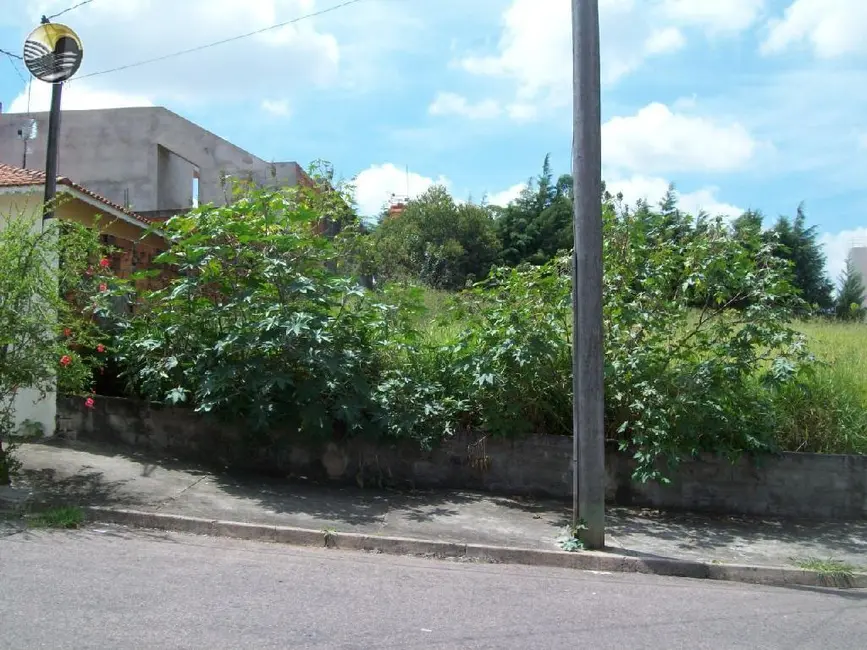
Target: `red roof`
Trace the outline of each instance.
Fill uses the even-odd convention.
[[[41,171],[20,168],[0,163],[0,188],[9,187],[16,187],[41,186],[45,184],[46,174]],[[57,183],[71,188],[92,198],[119,212],[123,213],[135,219],[148,226],[153,225],[151,221],[140,215],[76,183],[65,177],[58,177]]]

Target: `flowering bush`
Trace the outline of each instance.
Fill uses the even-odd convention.
[[[99,349],[105,342],[95,319],[108,310],[109,286],[116,286],[96,231],[77,224],[53,220],[41,225],[39,216],[5,215],[5,223],[0,232],[0,484],[8,483],[15,464],[11,455],[12,438],[16,435],[14,405],[16,396],[24,389],[32,389],[42,396],[53,390],[84,397],[90,390],[94,369],[101,364]]]

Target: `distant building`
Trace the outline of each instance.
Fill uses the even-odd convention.
[[[58,161],[59,175],[69,177],[112,202],[153,220],[163,220],[201,203],[225,204],[230,199],[228,177],[249,181],[264,187],[310,185],[311,180],[297,162],[267,162],[163,107],[139,107],[97,110],[63,110],[62,115]],[[0,114],[0,163],[39,170],[45,169],[45,159],[48,113],[29,114]]]
[[[404,211],[409,200],[407,196],[392,194],[389,200],[385,217],[388,218],[399,216]]]
[[[849,257],[854,267],[861,275],[865,283],[867,283],[867,244],[861,243],[852,246],[849,253]],[[862,303],[862,307],[867,307],[867,296]]]

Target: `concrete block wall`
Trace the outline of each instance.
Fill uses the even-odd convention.
[[[193,171],[198,170],[198,198],[201,203],[226,204],[227,195],[224,180],[227,175],[266,185],[294,186],[305,175],[296,162],[267,162],[209,131],[162,107],[132,107],[95,110],[66,110],[62,112],[58,159],[59,173],[111,200],[139,212],[188,208],[192,203]],[[23,143],[16,134],[29,118],[22,114],[0,114],[0,162],[17,166],[22,164]],[[48,114],[43,112],[30,115],[37,122],[37,139],[31,140],[27,168],[44,170]]]
[[[81,399],[58,398],[58,436],[112,444],[120,443],[198,461],[227,465],[287,476],[307,476],[366,485],[389,485],[399,487],[469,489],[516,495],[571,498],[572,439],[557,436],[535,435],[515,440],[491,439],[471,432],[460,435],[427,452],[410,443],[371,442],[359,439],[326,441],[314,444],[292,443],[261,450],[255,457],[243,453],[244,428],[182,408],[164,407],[129,400],[99,397],[93,410],[86,410]],[[615,504],[718,513],[817,519],[867,519],[867,456],[842,456],[791,453],[730,462],[722,458],[707,456],[683,462],[668,485],[635,483],[631,480],[632,460],[611,448],[606,455],[607,499]]]

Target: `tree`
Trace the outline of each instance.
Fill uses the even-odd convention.
[[[836,315],[843,320],[863,320],[865,311],[863,307],[865,296],[865,288],[861,273],[857,270],[852,262],[851,258],[847,258],[846,265],[839,279],[839,291],[835,303]]]
[[[732,236],[743,245],[751,248],[756,251],[767,242],[767,237],[763,228],[764,215],[760,211],[754,210],[748,210],[732,221],[730,229]]]
[[[550,156],[546,154],[541,174],[535,179],[531,179],[517,199],[501,210],[497,219],[497,230],[503,245],[500,261],[508,266],[515,266],[525,262],[533,264],[544,264],[559,252],[571,248],[573,239],[572,218],[572,176],[562,174],[555,183],[550,165]]]
[[[806,304],[814,308],[827,309],[834,305],[833,294],[833,285],[825,273],[826,258],[817,240],[817,226],[806,227],[806,218],[803,205],[799,205],[793,221],[782,215],[769,233],[777,239],[775,254],[791,263],[792,280]]]
[[[67,394],[85,394],[92,381],[94,368],[100,365],[105,346],[95,318],[108,313],[112,287],[117,281],[111,278],[105,251],[99,243],[98,232],[77,224],[52,220],[43,227],[40,212],[36,215],[3,215],[0,230],[0,485],[7,484],[17,465],[12,454],[18,436],[39,431],[17,430],[15,406],[27,390],[36,398],[43,398],[54,389]]]
[[[500,247],[491,210],[486,207],[467,203],[458,206],[444,186],[433,186],[422,195],[408,202],[404,210],[397,216],[385,217],[374,232],[374,239],[379,258],[379,274],[386,279],[413,279],[435,288],[456,289],[464,287],[467,282],[484,278],[498,257]]]

